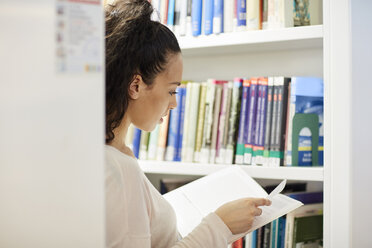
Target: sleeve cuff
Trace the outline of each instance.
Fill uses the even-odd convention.
[[[233,235],[229,228],[227,226],[222,220],[216,213],[213,212],[211,213],[205,217],[205,219],[213,228],[214,229],[218,230],[219,233],[228,241],[229,241],[232,239]]]

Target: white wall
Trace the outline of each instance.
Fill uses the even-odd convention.
[[[371,233],[370,229],[372,221],[371,213],[372,199],[372,162],[371,158],[372,136],[372,104],[371,100],[372,88],[371,72],[372,66],[372,51],[371,47],[372,43],[372,23],[371,19],[372,1],[358,0],[351,0],[351,30],[352,78],[352,155],[353,157],[351,167],[351,199],[352,205],[351,210],[352,224],[352,247],[371,247]]]
[[[104,132],[104,87],[103,72],[90,74],[57,75],[55,69],[55,1],[46,0],[22,1],[2,0],[0,4],[0,158],[0,247],[26,247],[30,248],[55,247],[104,247],[104,185],[103,154]],[[103,42],[100,43],[99,50],[103,59]],[[103,34],[103,25],[99,25],[98,30]]]

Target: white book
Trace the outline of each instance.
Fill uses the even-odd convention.
[[[260,21],[260,0],[247,0],[246,5],[246,20],[247,30],[257,30],[259,29]]]
[[[186,35],[186,31],[187,13],[187,0],[181,0],[180,13],[180,27],[179,32],[178,34],[182,36]]]
[[[223,10],[224,10],[223,20],[224,24],[223,25],[224,29],[224,33],[231,32],[233,31],[233,27],[234,21],[233,22],[234,16],[234,0],[224,0],[224,6]]]
[[[238,166],[233,166],[223,169],[176,189],[164,195],[165,199],[171,204],[176,213],[178,229],[182,237],[187,236],[202,220],[206,216],[225,203],[242,198],[250,197],[259,198],[268,198],[273,203],[269,206],[260,207],[262,210],[262,214],[254,219],[252,226],[247,232],[233,236],[233,238],[228,242],[232,242],[240,238],[262,226],[286,214],[303,205],[302,203],[280,193],[285,187],[286,179],[275,189],[268,195],[265,190],[242,169]]]

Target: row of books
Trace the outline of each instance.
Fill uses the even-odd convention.
[[[307,190],[307,183],[288,183],[285,187],[282,193],[305,204],[297,209],[248,234],[243,238],[234,242],[231,246],[231,248],[285,248],[308,247],[322,247],[323,239],[323,191],[309,192]],[[275,187],[275,185],[263,187],[267,192],[271,192]]]
[[[187,35],[198,36],[202,34],[206,35],[248,30],[271,29],[309,25],[317,25],[322,23],[322,0],[220,0],[150,0],[155,10],[153,18],[160,21],[165,24],[178,35],[182,36]]]
[[[307,182],[293,182],[287,183],[282,193],[292,198],[302,202],[304,205],[297,209],[271,222],[240,239],[231,244],[229,248],[279,248],[312,247],[322,247],[323,235],[323,191],[308,192]],[[189,180],[170,178],[164,178],[160,180],[161,188],[161,193],[164,194],[190,182]],[[269,185],[263,188],[270,193],[277,185]]]
[[[131,144],[135,155],[140,159],[227,164],[261,165],[274,167],[284,165],[288,166],[295,165],[323,165],[323,80],[319,78],[305,77],[253,77],[248,79],[237,78],[233,81],[215,80],[211,79],[203,83],[192,82],[184,83],[178,90],[177,100],[178,104],[155,130],[150,133],[141,131],[135,128],[130,128],[127,137],[127,144]]]

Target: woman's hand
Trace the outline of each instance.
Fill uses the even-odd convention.
[[[267,199],[263,198],[244,198],[229,202],[225,204],[218,208],[215,212],[222,220],[226,224],[230,230],[234,235],[248,231],[251,227],[255,216],[261,215],[262,211],[258,206],[267,206],[271,205],[271,201]]]

